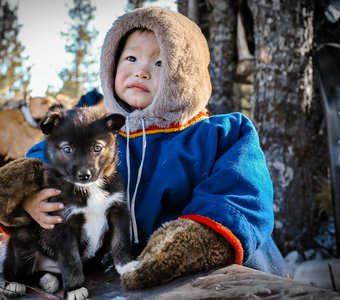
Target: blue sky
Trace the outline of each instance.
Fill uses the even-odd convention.
[[[19,38],[26,48],[24,54],[30,56],[26,64],[32,66],[31,77],[31,83],[29,87],[32,91],[31,96],[43,96],[49,84],[57,90],[61,85],[61,81],[58,76],[58,72],[69,63],[71,59],[69,55],[65,53],[65,38],[61,37],[61,31],[65,31],[69,28],[70,20],[68,14],[68,10],[74,1],[71,0],[8,0],[11,6],[18,5],[18,22],[23,25],[20,31]],[[106,33],[115,19],[125,12],[127,1],[121,0],[92,0],[92,4],[96,6],[95,18],[90,26],[96,28],[99,32],[98,36],[93,45],[93,51],[94,57],[98,57],[99,64],[100,48]],[[176,5],[174,0],[159,0],[151,4],[167,7],[176,10]],[[93,84],[99,86],[99,81]],[[95,68],[100,68],[98,64]]]

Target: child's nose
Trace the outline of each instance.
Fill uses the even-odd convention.
[[[150,73],[143,69],[136,71],[135,75],[137,78],[150,79]]]

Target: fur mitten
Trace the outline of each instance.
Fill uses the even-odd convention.
[[[177,277],[188,274],[211,269],[221,266],[226,266],[232,264],[234,260],[234,249],[222,236],[208,227],[190,219],[179,219],[168,222],[155,232],[150,238],[148,243],[143,251],[138,258],[139,264],[135,270],[121,274],[122,284],[125,289],[136,289],[149,287],[169,281]]]
[[[28,224],[31,219],[21,206],[21,203],[35,192],[42,189],[44,181],[43,177],[44,165],[40,160],[32,158],[21,158],[11,162],[0,168],[0,223],[6,226],[20,226]]]

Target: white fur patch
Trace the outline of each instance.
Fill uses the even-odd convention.
[[[139,265],[139,261],[135,261],[137,260],[133,261],[132,261],[122,266],[118,265],[115,266],[115,267],[117,271],[120,275],[125,274],[123,273],[134,271]]]
[[[59,281],[57,277],[49,273],[44,274],[40,279],[39,282],[42,289],[50,293],[55,293],[59,288]]]
[[[83,228],[84,232],[83,238],[88,244],[84,254],[85,258],[91,258],[102,244],[102,236],[107,231],[108,227],[106,216],[107,209],[114,203],[124,202],[124,192],[117,192],[111,195],[106,191],[101,188],[101,181],[97,181],[97,182],[80,187],[86,189],[89,195],[87,202],[87,206],[81,208],[74,206],[70,206],[65,208],[62,213],[64,218],[68,218],[75,214],[83,213],[85,217],[85,223]]]
[[[22,295],[26,292],[26,286],[23,284],[22,284],[15,282],[10,282],[10,283],[6,285],[5,289],[3,289],[3,291],[5,295],[10,297]]]
[[[87,288],[83,287],[80,288],[76,290],[72,291],[71,291],[67,293],[67,300],[83,300],[88,299],[88,292]]]

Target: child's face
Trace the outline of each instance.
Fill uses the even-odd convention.
[[[130,105],[130,107],[143,109],[152,103],[154,97],[158,91],[159,81],[162,63],[160,59],[160,51],[158,43],[154,34],[149,31],[135,31],[128,36],[122,52],[119,58],[115,79],[115,92],[120,99]]]

